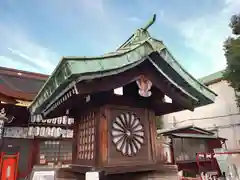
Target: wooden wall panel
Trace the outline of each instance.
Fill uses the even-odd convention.
[[[120,106],[108,106],[108,111],[109,111],[107,119],[108,119],[108,142],[109,146],[108,151],[108,161],[109,165],[127,165],[143,163],[149,163],[153,162],[152,159],[152,155],[151,146],[149,122],[148,120],[149,116],[148,115],[148,111],[144,109],[133,108]],[[131,155],[124,154],[122,150],[117,149],[118,144],[114,143],[113,141],[113,137],[112,130],[114,129],[113,126],[117,118],[121,118],[121,116],[130,116],[133,115],[137,118],[139,123],[139,127],[143,126],[144,137],[143,144],[141,144],[141,148],[138,151],[138,152]],[[126,134],[128,130],[128,125],[127,125],[124,131]],[[122,142],[122,147],[124,147],[124,145]],[[125,122],[128,120],[124,120]]]

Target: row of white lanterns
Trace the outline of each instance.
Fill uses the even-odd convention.
[[[59,124],[68,125],[66,124],[70,125],[74,124],[74,118],[71,118],[67,116],[62,116],[54,118],[44,119],[43,119],[41,115],[35,115],[31,116],[31,123],[42,123],[53,124],[57,124],[61,125]]]
[[[50,137],[59,138],[57,137],[68,138],[72,138],[73,136],[73,130],[69,129],[64,129],[60,127],[41,127],[37,126],[37,127],[30,126],[28,130],[28,136],[33,137],[31,136],[43,137],[47,138]]]

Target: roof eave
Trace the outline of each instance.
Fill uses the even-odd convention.
[[[75,75],[82,76],[84,72],[78,74],[79,68],[74,67],[74,61],[90,63],[89,64],[93,62],[93,60],[98,61],[98,64],[107,63],[102,59],[116,58],[126,57],[128,61],[126,61],[128,65],[130,59],[131,63],[136,62],[145,57],[146,59],[150,53],[154,52],[158,52],[160,54],[161,50],[165,49],[164,44],[151,38],[148,35],[144,34],[143,39],[133,43],[129,41],[131,45],[127,49],[124,45],[122,50],[120,47],[119,52],[110,53],[100,57],[93,57],[96,59],[91,59],[91,57],[81,57],[83,58],[75,57],[64,57],[59,63],[52,74],[37,95],[33,102],[29,107],[30,111],[34,112],[34,109],[41,109],[41,106],[52,99],[53,93],[57,90],[59,90],[62,84],[63,84],[70,80],[74,80],[72,77]],[[208,104],[213,103],[216,95],[210,90],[206,87],[200,83],[190,75],[173,59],[173,61],[167,63],[180,75],[178,76],[183,76],[190,85],[195,88],[197,87],[200,95],[201,94],[209,100],[205,102],[196,103],[196,106],[200,106]],[[69,65],[69,61],[73,61],[73,65],[70,64],[72,67],[70,74],[64,79],[54,87],[54,92],[50,92],[50,96],[43,97],[44,93],[47,91],[46,88],[50,88],[50,82],[56,80],[56,74],[63,72],[63,68],[64,68],[63,64],[65,63]],[[196,97],[193,96],[189,93],[183,89],[183,92],[196,101],[198,101]],[[100,68],[88,73],[104,72],[104,68]],[[112,65],[116,68],[120,68],[126,65],[122,61],[118,61],[122,63],[118,66]],[[141,56],[139,56],[139,52],[136,51],[140,48],[145,48],[142,52]],[[132,52],[136,54],[130,58],[136,58],[132,59],[127,58],[129,53],[133,53]],[[137,33],[147,33],[149,32],[143,31],[140,29]],[[114,68],[112,67],[109,69],[114,70]],[[35,108],[31,108],[34,104]],[[180,85],[177,87],[181,89]],[[116,63],[113,60],[111,61]]]
[[[45,83],[44,83],[42,87],[39,91],[38,93],[35,97],[31,103],[28,107],[28,108],[30,111],[31,112],[33,111],[32,108],[33,105],[36,104],[40,96],[42,95],[43,91],[45,88],[47,86],[54,76],[52,75],[57,74],[55,73],[61,69],[60,67],[63,66],[64,62],[65,62],[65,58],[63,57],[62,57],[58,64],[52,73],[51,76],[49,76]]]
[[[225,70],[220,70],[222,71],[218,71],[216,72],[201,78],[199,80],[201,83],[207,86],[215,83],[219,82],[224,79],[223,74]]]
[[[216,136],[214,136],[208,135],[210,136],[204,135],[202,136],[198,134],[191,134],[191,136],[185,136],[180,134],[182,133],[174,134],[175,133],[167,135],[170,136],[174,138],[179,138],[194,139],[213,139],[228,140],[225,138],[220,137]]]
[[[204,94],[204,96],[210,100],[209,103],[213,103],[215,100],[215,96],[216,98],[217,94],[203,84],[201,83],[185,70],[175,59],[172,55],[167,48],[165,48],[168,53],[168,56],[172,58],[163,58],[171,67],[173,69],[182,77],[186,80],[185,81],[189,83],[189,85],[197,89],[199,92],[200,93]],[[156,39],[151,38],[150,42],[153,48],[157,50],[160,55],[161,53],[162,52],[158,50],[160,49],[156,47],[160,46],[157,44],[160,44],[159,41],[154,40]],[[162,50],[164,50],[163,48]]]
[[[75,81],[75,83],[78,83],[86,79],[91,79],[98,78],[106,76],[108,76],[120,73],[125,71],[138,65],[144,61],[144,60],[148,60],[151,61],[147,55],[146,57],[143,53],[143,55],[141,55],[142,59],[138,60],[137,59],[141,58],[139,57],[135,60],[137,61],[132,61],[136,63],[128,64],[130,65],[126,66],[121,67],[118,69],[112,69],[112,71],[107,71],[109,72],[104,73],[104,71],[101,71],[101,73],[98,72],[89,76],[90,75],[79,74],[75,74],[78,72],[74,70],[74,68],[78,68],[76,67],[78,66],[73,65],[73,69],[71,73],[72,76],[71,76],[68,78],[72,80],[70,81]],[[44,103],[39,106],[34,111],[40,112],[42,107],[47,105],[43,105],[46,104],[48,101],[49,103],[45,109],[48,109],[51,104],[53,104],[53,102],[57,100],[56,97],[53,101],[53,99],[50,101],[49,97]],[[197,100],[188,93],[183,90],[181,91],[186,94],[191,99],[197,101]],[[173,83],[173,85],[177,88],[181,88],[177,86],[173,81],[166,76],[168,75],[164,75],[169,81]],[[61,88],[60,85],[56,90]],[[77,77],[75,78],[70,78],[72,77]],[[160,73],[162,73],[161,70]],[[61,94],[59,93],[58,93],[59,95]],[[54,94],[50,95],[53,96],[53,95]],[[128,56],[127,53],[126,55]],[[152,61],[151,63],[153,63]],[[68,87],[69,89],[69,86]]]
[[[159,135],[170,134],[175,132],[178,131],[190,129],[203,132],[204,134],[208,134],[212,135],[215,134],[215,133],[204,129],[199,127],[197,127],[193,125],[188,125],[186,126],[185,126],[174,128],[165,129],[161,130],[162,129],[157,130],[157,134]]]

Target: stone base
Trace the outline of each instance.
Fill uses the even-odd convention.
[[[179,180],[178,172],[177,170],[177,166],[175,170],[174,169],[174,172],[172,168],[171,171],[167,171],[161,172],[162,171],[148,172],[144,173],[142,177],[139,177],[139,180]]]
[[[148,172],[141,172],[129,173],[121,174],[109,175],[104,178],[104,180],[141,180],[179,180],[178,172],[177,167],[178,166],[172,165],[167,165],[163,167],[165,168],[161,168],[161,170]]]
[[[170,173],[164,172],[166,173],[156,172],[152,172],[154,173],[150,173],[146,175],[139,178],[139,180],[179,180],[178,174],[176,173]]]
[[[113,174],[103,175],[105,174],[100,175],[100,173],[98,177],[92,177],[88,179],[86,178],[89,177],[84,174],[86,173],[81,174],[77,174],[61,171],[59,171],[58,176],[56,179],[59,180],[179,180],[177,166],[173,165],[163,165],[165,166],[159,168],[159,170],[153,171],[135,172],[129,173]]]

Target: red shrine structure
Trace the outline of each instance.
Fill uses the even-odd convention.
[[[168,163],[160,154],[164,154],[163,150],[157,147],[157,140],[156,117],[166,114],[187,109],[192,111],[197,107],[203,106],[214,102],[216,94],[195,79],[180,66],[163,42],[150,36],[148,28],[154,23],[156,16],[143,28],[138,29],[134,34],[115,51],[98,57],[63,57],[51,75],[41,79],[45,82],[28,108],[30,115],[27,127],[27,135],[21,135],[21,140],[28,142],[29,149],[23,151],[19,150],[20,145],[9,144],[4,145],[11,149],[6,151],[17,153],[17,160],[11,160],[11,162],[21,161],[21,157],[28,157],[27,163],[22,164],[21,168],[27,166],[22,172],[28,172],[32,168],[55,168],[55,179],[84,179],[91,172],[99,173],[99,178],[112,179],[149,179],[153,177],[157,179],[178,179],[176,166]],[[173,102],[169,103],[164,101],[165,96],[170,97]],[[22,171],[14,165],[9,163],[15,171]],[[6,173],[1,176],[6,177]],[[26,148],[25,144],[22,148]]]

